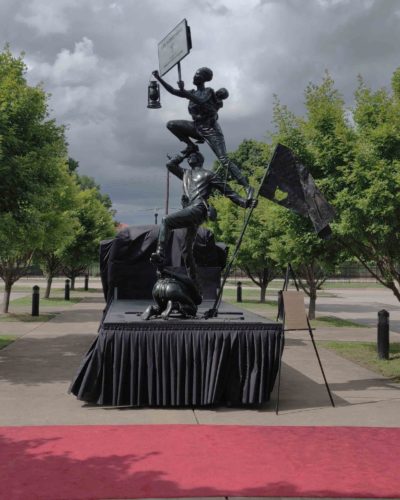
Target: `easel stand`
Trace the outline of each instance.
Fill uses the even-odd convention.
[[[277,415],[279,411],[280,393],[281,371],[282,361],[281,361],[283,350],[285,331],[306,331],[308,330],[324,381],[332,406],[335,407],[334,401],[327,381],[320,357],[317,349],[309,319],[305,311],[303,294],[300,292],[298,283],[294,272],[292,266],[288,264],[285,275],[285,279],[281,299],[278,303],[278,319],[282,319],[282,338],[280,343],[282,350],[279,357],[278,382],[276,410]],[[297,292],[287,292],[290,278],[290,274],[294,282]],[[291,317],[294,312],[295,318]]]

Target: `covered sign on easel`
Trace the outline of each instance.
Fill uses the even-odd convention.
[[[307,168],[298,160],[290,149],[285,146],[278,144],[276,148],[266,176],[260,188],[259,194],[305,217],[309,217],[316,231],[321,238],[328,238],[331,234],[329,223],[335,218],[335,212],[333,208],[326,200],[315,184],[314,180]]]

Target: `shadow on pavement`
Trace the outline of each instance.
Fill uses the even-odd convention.
[[[66,323],[75,323],[96,322],[100,323],[103,313],[103,311],[99,309],[78,309],[80,310],[65,311],[57,316],[51,320],[51,323],[61,324]]]
[[[39,384],[65,381],[70,382],[77,371],[84,355],[93,341],[95,335],[81,334],[69,334],[61,336],[47,338],[23,337],[0,351],[0,380],[7,381],[13,384],[21,384],[32,386]]]

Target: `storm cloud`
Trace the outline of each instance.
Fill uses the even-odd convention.
[[[282,102],[297,113],[303,112],[303,90],[309,82],[320,82],[327,68],[347,101],[351,106],[358,73],[373,88],[389,86],[392,73],[400,64],[400,3],[395,0],[222,0],[218,1],[160,0],[3,0],[0,4],[0,31],[3,45],[8,41],[15,55],[24,50],[30,84],[41,83],[50,94],[51,113],[60,124],[66,124],[70,155],[80,162],[80,172],[94,177],[111,197],[119,220],[131,224],[152,223],[154,208],[162,213],[165,200],[165,155],[177,153],[182,147],[164,126],[169,119],[188,117],[187,102],[162,92],[160,110],[147,110],[147,86],[152,71],[158,67],[157,44],[181,19],[186,18],[192,30],[193,50],[182,62],[183,78],[190,89],[193,72],[200,66],[210,66],[214,71],[213,88],[226,87],[231,94],[219,116],[229,150],[234,150],[244,138],[264,139],[271,126],[273,94],[277,94]],[[170,207],[179,207],[180,183],[173,180]],[[178,74],[174,68],[165,78],[174,85]],[[201,149],[210,165],[214,159],[204,144]]]

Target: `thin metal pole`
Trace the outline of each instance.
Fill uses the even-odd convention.
[[[277,393],[276,412],[276,416],[279,412],[280,394],[281,377],[282,361],[283,351],[285,332],[285,314],[283,313],[282,327],[280,336],[279,345],[279,353],[278,364],[279,362],[278,369],[278,386]]]
[[[227,266],[216,298],[212,308],[204,314],[206,318],[212,317],[216,317],[218,313],[218,309],[222,298],[223,290],[233,264],[237,257],[245,232],[249,223],[253,212],[255,207],[251,207],[246,218],[240,235],[237,241],[236,246],[230,261]],[[269,170],[271,164],[274,158],[276,153],[276,148],[268,164],[263,177],[261,181],[256,194],[255,199],[258,200],[260,192],[265,180]]]
[[[328,382],[326,378],[325,374],[316,344],[314,338],[312,331],[311,325],[309,320],[308,315],[306,315],[307,323],[310,336],[314,349],[320,368],[324,381],[330,400],[333,407],[335,407],[334,401],[332,396]],[[290,271],[297,291],[299,291],[299,286],[293,269],[290,263],[287,268],[291,270]]]
[[[328,382],[326,378],[324,370],[320,358],[314,338],[309,320],[307,315],[307,322],[311,339],[317,358],[325,384],[331,403],[334,408],[336,406],[335,405],[330,389]]]
[[[181,67],[180,60],[177,64],[178,74],[178,78],[179,82],[182,81],[181,71]]]
[[[170,174],[169,170],[167,170],[166,185],[166,196],[165,211],[165,215],[168,215],[169,211],[169,200],[170,182]]]
[[[277,395],[276,410],[276,415],[278,415],[279,411],[280,396],[281,374],[282,361],[284,341],[285,331],[285,310],[283,306],[283,302],[282,303],[283,310],[282,319],[282,328],[280,336],[280,343],[279,348],[280,350],[278,362],[279,363],[278,368],[278,384]],[[289,265],[287,265],[283,287],[282,291],[286,291],[288,289],[289,275]],[[279,318],[279,309],[278,313],[277,322]],[[283,301],[283,295],[281,300]]]

